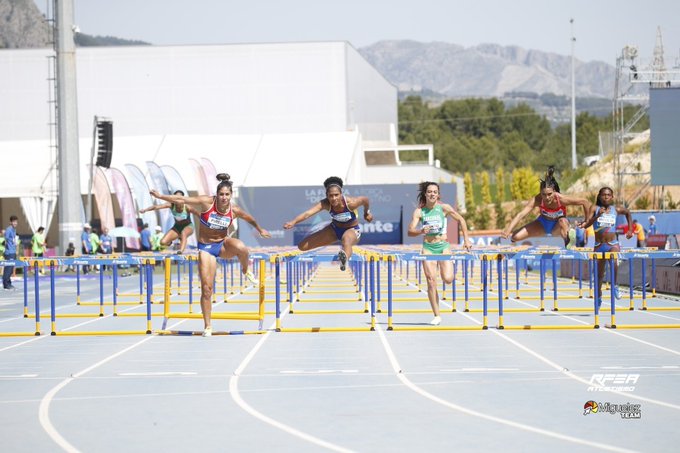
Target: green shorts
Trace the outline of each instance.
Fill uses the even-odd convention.
[[[442,241],[438,242],[423,242],[423,254],[431,254],[435,255],[448,254],[450,251],[450,244],[446,241]]]

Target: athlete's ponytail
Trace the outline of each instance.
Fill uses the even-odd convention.
[[[540,189],[548,188],[552,188],[554,191],[559,193],[560,191],[559,185],[554,176],[554,166],[549,166],[545,175],[545,179],[540,180]]]

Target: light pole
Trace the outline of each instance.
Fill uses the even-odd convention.
[[[572,163],[572,169],[577,169],[576,141],[576,131],[575,108],[575,74],[574,51],[576,38],[574,37],[573,26],[574,19],[570,18],[571,38],[571,141]]]

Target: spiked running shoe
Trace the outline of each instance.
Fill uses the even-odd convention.
[[[212,335],[212,328],[210,327],[206,327],[203,332],[202,335],[204,337],[211,337]]]
[[[251,271],[249,271],[244,274],[244,275],[247,280],[253,285],[257,285],[258,282],[257,281],[254,275]]]
[[[338,254],[338,258],[340,262],[340,269],[341,271],[345,271],[346,270],[347,256],[344,250],[340,250]]]

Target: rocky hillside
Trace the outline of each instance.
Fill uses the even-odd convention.
[[[26,48],[47,47],[49,42],[49,28],[42,14],[37,7],[33,0],[0,0],[0,48]]]
[[[439,42],[424,43],[412,41],[384,41],[359,49],[360,53],[388,79],[402,91],[416,90],[431,90],[449,97],[488,96],[501,97],[507,93],[516,92],[551,93],[571,96],[571,57],[512,46],[505,47],[494,44],[484,44],[467,48],[454,44]],[[578,97],[611,97],[615,76],[615,67],[603,62],[583,62],[576,60],[576,93]]]

